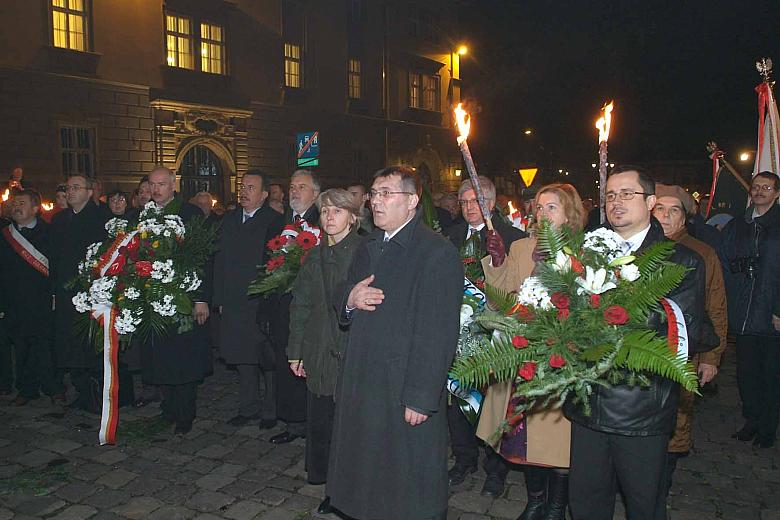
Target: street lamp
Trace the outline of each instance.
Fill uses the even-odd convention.
[[[465,45],[460,45],[457,50],[457,54],[461,56],[463,56],[467,54],[468,52],[468,47]]]
[[[530,129],[525,129],[523,133],[528,136],[528,135],[532,135],[533,132],[532,129],[528,128]]]
[[[750,156],[751,155],[747,152],[742,152],[739,157],[741,162],[746,162],[749,160]]]

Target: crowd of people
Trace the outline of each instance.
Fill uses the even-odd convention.
[[[41,197],[15,169],[8,184],[10,199],[4,204],[0,258],[0,392],[16,407],[47,395],[53,402],[93,413],[100,413],[101,363],[94,348],[75,322],[71,281],[90,244],[106,239],[105,222],[115,216],[134,221],[149,201],[187,223],[219,226],[216,255],[204,266],[204,280],[193,305],[194,330],[133,341],[121,355],[120,402],[140,407],[160,400],[161,415],[179,435],[189,432],[196,417],[197,386],[211,373],[214,354],[235,372],[240,386],[232,426],[256,422],[261,431],[285,425],[269,442],[280,445],[305,437],[307,479],[312,485],[326,485],[326,497],[317,511],[361,519],[446,519],[448,492],[476,470],[482,449],[485,474],[482,495],[500,497],[509,471],[524,471],[528,498],[519,520],[576,519],[612,519],[617,491],[622,493],[629,519],[665,520],[667,498],[678,459],[690,451],[694,395],[661,377],[651,377],[649,387],[624,384],[593,388],[588,415],[574,402],[528,414],[521,429],[494,438],[516,394],[512,382],[489,385],[477,423],[472,425],[444,389],[457,344],[464,278],[464,245],[478,235],[486,283],[515,292],[543,259],[534,236],[534,221],[577,230],[597,228],[599,211],[570,184],[546,184],[518,206],[531,223],[520,229],[502,212],[507,204],[487,177],[479,177],[480,191],[467,179],[456,193],[436,193],[410,168],[395,166],[376,171],[370,189],[360,184],[323,190],[316,173],[299,169],[290,176],[287,190],[256,169],[243,174],[237,203],[222,210],[205,191],[185,202],[175,191],[175,175],[163,166],[150,171],[132,194],[115,191],[104,194],[99,180],[74,174],[57,190],[54,210],[43,212]],[[739,391],[745,423],[732,437],[764,449],[774,446],[780,411],[780,274],[770,265],[780,254],[780,177],[765,171],[752,178],[749,209],[720,228],[705,224],[692,197],[682,187],[658,183],[641,166],[616,166],[607,178],[605,224],[624,240],[623,253],[632,255],[666,239],[677,243],[671,260],[689,268],[683,281],[670,295],[684,312],[690,344],[689,353],[702,385],[713,384],[730,334],[735,336]],[[270,255],[269,242],[288,225],[302,221],[321,230],[321,243],[309,252],[289,293],[249,298],[246,290]],[[495,229],[489,231],[476,195],[482,192]],[[647,326],[665,337],[667,327],[653,314]],[[68,382],[76,398],[65,404]],[[455,464],[447,469],[450,448]]]

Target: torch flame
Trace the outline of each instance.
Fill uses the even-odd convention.
[[[54,208],[54,204],[50,202],[42,202],[41,207],[46,211],[50,211]]]
[[[10,192],[9,189],[7,189],[3,192],[2,197],[2,202],[6,202],[8,201]]]
[[[211,200],[211,206],[212,208],[216,206],[217,202],[217,199],[213,198]]]
[[[510,216],[514,214],[516,211],[514,207],[513,206],[512,201],[509,201],[508,203],[508,207]]]
[[[462,107],[462,103],[458,103],[457,107],[454,109],[459,135],[457,139],[458,145],[461,145],[468,137],[470,130],[471,120],[469,115]]]
[[[610,131],[611,123],[611,113],[613,109],[614,103],[612,100],[609,104],[605,104],[602,110],[603,116],[596,121],[595,127],[599,130],[599,143],[608,141]]]

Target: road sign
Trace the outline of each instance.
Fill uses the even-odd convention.
[[[538,170],[537,168],[528,168],[524,169],[519,169],[519,173],[526,187],[528,187],[532,184]]]
[[[297,133],[297,167],[305,167],[318,166],[319,162],[319,131],[310,131],[312,132]]]

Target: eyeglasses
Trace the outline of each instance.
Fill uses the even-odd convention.
[[[618,197],[624,201],[633,199],[636,195],[640,195],[647,196],[648,194],[643,192],[639,192],[630,190],[622,190],[618,193],[610,192],[606,193],[605,198],[607,202],[614,202]]]
[[[478,200],[476,199],[464,200],[466,199],[460,199],[462,200],[458,200],[458,202],[461,206],[466,207],[470,206],[471,205],[478,206],[479,204]]]
[[[666,207],[662,206],[656,206],[653,210],[654,214],[659,215],[663,215],[665,212],[672,216],[677,217],[683,213],[683,209],[677,206]]]
[[[389,196],[397,194],[414,195],[414,193],[410,192],[399,191],[381,190],[373,190],[373,189],[369,191],[369,197],[371,200],[378,199],[387,199]]]
[[[774,186],[770,185],[752,185],[750,189],[751,192],[766,191],[766,192],[774,190]]]
[[[64,188],[66,192],[76,192],[83,189],[88,189],[84,186],[76,185],[65,185]]]

